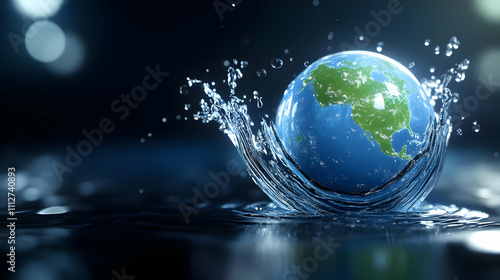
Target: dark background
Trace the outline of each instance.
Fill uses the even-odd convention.
[[[129,219],[130,223],[105,230],[108,220],[88,222],[95,226],[72,235],[70,241],[58,222],[75,227],[88,224],[81,219],[137,213],[154,205],[173,205],[175,212],[178,203],[191,200],[194,188],[200,189],[211,180],[209,172],[225,171],[227,163],[233,160],[243,164],[228,138],[218,131],[216,124],[204,124],[191,118],[204,94],[199,88],[190,88],[188,94],[179,95],[179,88],[186,84],[186,77],[215,81],[217,90],[227,97],[226,70],[222,62],[236,59],[250,62],[237,89],[238,96],[249,95],[256,89],[264,99],[264,107],[248,106],[255,122],[268,113],[272,120],[284,90],[293,78],[304,69],[304,63],[341,50],[342,42],[356,47],[354,27],[363,28],[375,18],[369,13],[387,9],[388,1],[318,1],[268,1],[242,0],[230,11],[224,11],[222,21],[212,1],[85,1],[71,0],[64,3],[57,14],[49,18],[65,32],[79,38],[84,56],[81,64],[74,72],[61,74],[51,70],[51,65],[33,60],[22,43],[16,53],[8,34],[23,36],[32,19],[25,18],[16,10],[12,1],[1,1],[0,7],[0,132],[0,179],[6,179],[7,167],[16,166],[18,211],[35,211],[52,206],[70,206],[71,211],[84,210],[89,212],[80,216],[40,222],[35,214],[25,217],[36,226],[23,234],[37,237],[46,246],[32,254],[53,264],[59,260],[50,248],[56,243],[44,242],[45,235],[66,240],[57,246],[69,246],[86,263],[95,279],[112,279],[111,269],[120,270],[124,263],[138,276],[147,261],[159,271],[163,264],[158,256],[167,256],[168,268],[176,268],[196,279],[209,279],[223,272],[209,269],[204,278],[204,267],[191,265],[197,260],[216,265],[227,265],[222,271],[231,270],[231,254],[246,260],[239,241],[260,242],[271,231],[282,237],[296,231],[296,226],[238,227],[234,243],[225,243],[226,234],[185,239],[181,233],[212,228],[211,223],[201,224],[201,229],[186,226],[180,216],[171,219],[173,225],[162,232],[145,232],[148,227],[133,231],[114,244],[114,239],[141,219]],[[418,79],[430,77],[429,67],[435,66],[437,76],[465,58],[472,60],[464,82],[450,84],[451,89],[460,94],[460,105],[468,96],[473,97],[482,77],[500,82],[500,0],[486,9],[492,16],[488,17],[479,7],[484,1],[433,1],[401,0],[402,13],[392,15],[390,22],[375,36],[366,38],[367,45],[358,49],[375,51],[377,42],[385,43],[382,53],[406,65],[416,63],[411,70]],[[500,85],[485,100],[481,100],[459,126],[464,135],[453,132],[450,140],[448,160],[441,180],[430,198],[431,202],[469,206],[495,214],[500,213],[499,140]],[[116,126],[78,165],[58,179],[53,167],[55,162],[64,164],[68,145],[74,149],[84,138],[82,131],[96,129],[103,118],[110,118]],[[147,65],[170,74],[122,121],[110,108],[110,103],[142,83]],[[239,199],[249,202],[267,199],[247,175],[231,177],[231,186],[211,202]],[[463,269],[459,263],[471,261],[471,255],[459,255],[459,245],[444,246],[436,258],[458,273],[442,274],[452,280],[460,271],[466,274],[482,266],[473,264]],[[446,44],[453,35],[462,43],[450,58],[445,56]],[[427,244],[414,256],[423,260],[435,245]],[[273,69],[269,62],[276,57],[284,60],[282,69]],[[315,235],[319,225],[294,237]],[[260,68],[267,69],[267,76],[259,79],[255,73]],[[478,133],[472,132],[472,123],[476,119],[482,128]],[[167,219],[149,216],[151,223],[163,224]],[[427,269],[431,263],[414,261],[417,268]],[[374,239],[385,240],[385,230],[382,229]],[[420,243],[411,241],[408,250],[418,249]],[[212,217],[208,208],[197,218]],[[436,56],[433,49],[438,44],[442,53]],[[193,104],[188,112],[183,109],[185,103]],[[425,39],[432,40],[429,48],[423,45]],[[83,272],[74,261],[70,267]],[[489,259],[485,263],[488,268],[494,267]],[[423,240],[435,233],[423,233]],[[1,199],[0,206],[6,208],[5,199]],[[329,32],[334,32],[333,40],[328,39]],[[146,261],[136,256],[150,256]],[[291,242],[289,246],[304,246]],[[94,260],[96,252],[102,257]],[[142,242],[146,236],[152,240]]]
[[[354,27],[364,28],[373,18],[369,12],[387,9],[387,1],[323,1],[316,7],[309,1],[242,1],[234,10],[223,12],[224,21],[220,20],[212,1],[180,1],[173,3],[162,1],[130,1],[90,3],[75,0],[65,3],[57,14],[50,19],[68,33],[75,34],[81,39],[85,54],[81,67],[73,74],[61,75],[48,70],[46,65],[31,58],[22,45],[16,54],[6,35],[11,32],[21,35],[25,23],[10,1],[2,1],[1,29],[4,39],[1,44],[2,111],[3,145],[62,143],[70,144],[81,137],[81,130],[95,128],[102,117],[114,117],[109,108],[111,102],[140,83],[146,66],[160,64],[162,70],[170,73],[169,77],[110,135],[106,137],[106,141],[129,139],[135,141],[151,131],[158,142],[196,135],[212,140],[219,133],[212,128],[192,122],[174,122],[176,114],[183,114],[182,105],[187,102],[178,93],[178,88],[190,77],[219,82],[225,78],[222,61],[234,59],[250,61],[244,81],[248,90],[260,90],[266,104],[263,110],[271,114],[292,77],[303,69],[302,63],[307,60],[311,62],[329,53],[340,51],[339,45],[343,42],[354,46]],[[439,74],[464,58],[472,60],[466,81],[453,87],[463,98],[473,94],[478,83],[477,76],[482,74],[500,77],[498,72],[481,73],[484,54],[499,49],[498,25],[485,20],[472,1],[401,1],[402,13],[392,16],[390,23],[363,49],[374,51],[378,41],[384,42],[383,53],[406,65],[415,61],[414,73],[418,78],[429,77],[428,67],[435,65]],[[495,109],[499,103],[499,92],[494,92],[489,100],[480,102],[479,107],[463,124],[464,135],[453,139],[452,145],[494,146],[498,141]],[[461,43],[460,49],[449,59],[444,56],[445,46],[451,36],[457,36]],[[269,62],[275,56],[286,61],[281,70],[272,70]],[[477,118],[485,132],[477,134],[470,133],[471,122]],[[269,75],[264,79],[257,79],[254,73],[259,68],[267,69]],[[441,46],[441,55],[434,57],[432,48],[436,45]],[[431,46],[425,49],[423,41],[431,38]],[[161,117],[167,117],[169,122],[166,126],[161,123]],[[330,31],[334,32],[333,40],[326,39]],[[290,54],[284,54],[283,49],[290,49]]]
[[[199,99],[203,97],[203,91],[192,89],[187,96],[179,94],[179,87],[186,84],[186,77],[197,78],[208,82],[215,81],[220,92],[226,93],[224,60],[245,60],[249,62],[237,91],[240,96],[258,90],[265,103],[260,111],[249,106],[256,121],[266,112],[273,118],[283,92],[294,76],[304,69],[303,63],[341,50],[342,42],[356,47],[354,27],[363,29],[375,19],[370,13],[387,9],[388,1],[321,1],[317,7],[310,1],[242,1],[232,10],[216,12],[213,1],[149,1],[85,2],[76,0],[64,2],[58,13],[49,19],[60,26],[65,33],[73,34],[80,39],[84,55],[81,65],[74,72],[60,74],[50,70],[50,66],[32,59],[22,43],[17,54],[7,35],[12,33],[23,36],[30,21],[17,12],[12,1],[3,1],[1,9],[1,66],[0,70],[2,89],[0,110],[2,166],[26,164],[22,157],[34,158],[48,154],[63,164],[67,145],[74,149],[84,137],[81,131],[96,129],[103,118],[110,118],[116,126],[77,168],[63,176],[77,181],[120,177],[121,172],[132,173],[143,181],[159,176],[161,180],[185,182],[207,174],[209,167],[223,169],[228,159],[238,159],[228,139],[218,131],[215,124],[207,125],[191,120]],[[497,35],[499,23],[485,18],[477,1],[401,1],[401,13],[392,15],[390,22],[373,37],[368,36],[361,49],[375,51],[377,42],[384,42],[383,53],[406,65],[415,62],[412,72],[419,78],[430,78],[429,67],[435,66],[439,75],[465,58],[472,60],[465,82],[451,84],[452,90],[461,94],[460,104],[480,86],[479,75],[500,82],[500,39]],[[498,106],[500,102],[499,88],[488,97],[473,104],[477,109],[454,127],[463,129],[462,137],[453,133],[449,149],[477,150],[491,158],[499,151]],[[171,74],[121,121],[110,107],[113,101],[142,83],[146,66],[156,67]],[[456,35],[462,44],[450,58],[444,55],[446,42]],[[274,56],[284,59],[283,69],[272,69],[269,62]],[[261,68],[267,69],[268,75],[260,80],[254,72]],[[471,132],[474,119],[482,126],[479,133]],[[442,48],[439,57],[433,54],[436,44]],[[182,110],[185,102],[193,105],[190,111]],[[174,186],[172,192],[182,192],[182,186]],[[431,39],[430,47],[422,45],[425,39]],[[328,32],[334,32],[333,40],[328,40]],[[160,120],[167,117],[167,124]],[[140,143],[142,137],[148,141]]]

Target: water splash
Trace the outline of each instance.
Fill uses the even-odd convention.
[[[474,121],[473,124],[472,128],[473,132],[474,132],[478,133],[480,130],[480,126],[477,121]]]
[[[257,77],[262,78],[266,76],[267,75],[267,71],[264,69],[260,69],[256,71],[256,73]]]
[[[279,58],[273,58],[271,61],[271,66],[276,69],[280,69],[283,65],[283,60],[282,60]]]
[[[434,53],[437,55],[441,54],[440,53],[440,46],[436,46],[434,50]]]
[[[334,35],[334,32],[329,32],[328,35],[327,39],[330,40],[332,40]]]
[[[384,44],[383,42],[378,42],[376,47],[376,51],[378,52],[382,52]]]
[[[451,228],[455,229],[482,226],[486,227],[492,225],[497,225],[493,222],[488,222],[480,223],[485,219],[489,218],[489,215],[480,211],[470,210],[466,208],[460,208],[453,204],[448,206],[436,204],[423,203],[413,209],[413,211],[405,213],[390,213],[350,212],[347,216],[329,215],[321,215],[321,219],[339,219],[343,225],[345,219],[356,219],[357,221],[364,220],[368,224],[373,225],[374,222],[380,225],[393,226],[413,226],[420,225],[429,228]],[[228,209],[232,209],[243,217],[262,218],[269,219],[304,218],[314,218],[319,216],[314,214],[306,214],[298,212],[291,212],[278,207],[274,203],[264,202],[256,202],[242,207],[239,205],[222,205],[221,208]]]
[[[236,96],[237,81],[243,77],[241,70],[232,66],[228,68],[227,84],[230,90],[229,100],[224,100],[210,83],[199,83],[208,98],[208,102],[202,99],[200,105],[201,110],[195,114],[195,119],[205,123],[214,122],[219,123],[219,130],[226,134],[247,164],[247,169],[253,180],[273,201],[277,207],[301,213],[320,214],[349,211],[376,212],[405,212],[417,205],[425,198],[437,181],[444,162],[446,149],[452,130],[451,119],[448,112],[451,103],[458,99],[458,94],[452,94],[448,86],[451,81],[460,82],[465,78],[465,72],[470,62],[466,59],[437,78],[433,76],[429,79],[422,79],[422,85],[435,107],[435,121],[429,126],[419,154],[409,162],[403,171],[382,187],[392,190],[387,194],[382,194],[377,190],[361,195],[344,194],[325,190],[311,182],[294,164],[285,151],[276,133],[274,122],[261,118],[259,122],[261,126],[257,129],[248,112],[247,101]],[[417,199],[400,204],[396,203],[402,197],[416,197]],[[262,101],[257,92],[253,92],[254,99]]]

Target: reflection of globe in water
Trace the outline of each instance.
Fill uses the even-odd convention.
[[[276,125],[277,133],[286,151],[297,166],[308,178],[327,189],[348,194],[357,194],[366,192],[383,185],[398,175],[408,163],[421,149],[422,142],[426,137],[427,129],[435,118],[433,106],[418,81],[407,69],[397,62],[380,54],[363,51],[347,51],[323,57],[306,68],[289,86],[285,93],[277,115]]]

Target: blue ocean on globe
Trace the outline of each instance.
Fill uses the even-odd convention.
[[[394,60],[378,53],[363,51],[346,51],[324,57],[311,64],[291,82],[285,92],[276,116],[276,131],[286,152],[293,162],[308,179],[324,189],[349,194],[361,194],[375,190],[397,177],[421,150],[432,123],[436,118],[431,100],[413,74],[406,68]]]

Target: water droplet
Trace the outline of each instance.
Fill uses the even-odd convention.
[[[201,80],[195,79],[190,79],[189,77],[187,78],[188,86],[191,87],[195,84],[197,84],[201,83]]]
[[[167,122],[167,118],[163,117],[165,118],[162,118],[162,122],[165,123]]]
[[[238,60],[236,59],[234,59],[232,60],[234,65],[237,66],[238,64]]]
[[[242,69],[247,67],[248,65],[248,61],[241,61],[240,64],[240,68],[242,68]]]
[[[273,58],[271,61],[271,66],[276,69],[280,69],[283,65],[283,61],[279,58]]]
[[[140,141],[141,143],[145,143],[145,138],[141,138]]]
[[[459,68],[462,70],[467,70],[470,64],[470,60],[469,59],[465,59],[462,61],[463,62],[459,64]]]
[[[188,117],[184,117],[184,120],[187,121],[188,119]]]
[[[312,6],[319,6],[320,2],[319,0],[313,0],[312,4],[314,5]]]
[[[434,73],[435,71],[435,67],[430,67],[429,71],[431,72],[429,73]]]
[[[224,66],[227,67],[231,64],[230,63],[228,60],[224,60],[223,63]]]
[[[452,96],[452,101],[455,103],[457,103],[459,99],[459,94],[457,93],[453,93]]]
[[[328,34],[327,40],[328,38],[328,40],[332,40],[334,35],[334,32],[330,31]]]
[[[181,119],[181,116],[180,115],[176,115],[176,119],[179,120]]]
[[[440,53],[440,47],[438,46],[436,46],[434,50],[434,53],[437,55],[441,54]]]
[[[256,71],[256,75],[260,78],[262,78],[266,76],[267,75],[267,71],[264,69],[260,69]]]
[[[257,101],[257,106],[258,108],[262,108],[263,107],[263,103],[262,98],[258,98]]]
[[[189,92],[189,87],[186,85],[184,85],[179,88],[179,93],[182,95],[187,95]]]
[[[426,47],[430,45],[431,41],[430,39],[426,39],[424,42],[424,46],[426,46]]]
[[[209,73],[209,69],[207,67],[206,72]]]
[[[384,43],[382,42],[378,42],[376,48],[377,52],[381,52],[383,49]]]
[[[450,39],[449,43],[450,47],[450,49],[452,48],[454,49],[458,49],[460,45],[460,41],[458,40],[456,36],[454,36]]]
[[[459,128],[455,131],[458,133],[456,134],[460,136],[463,135],[463,132],[461,128]]]
[[[310,65],[309,61],[305,61],[304,63],[304,67],[305,65],[306,67]]]
[[[455,79],[456,82],[460,82],[464,80],[465,78],[465,74],[464,72],[460,72],[456,74]]]
[[[145,191],[143,189],[139,189],[139,193],[141,194]]]
[[[415,62],[411,62],[408,67],[411,68],[413,68],[415,66]]]
[[[466,117],[462,115],[461,118],[461,120],[464,120],[465,118]]]
[[[446,56],[449,57],[453,54],[453,51],[451,49],[447,49],[445,53]]]
[[[365,36],[361,35],[358,37],[359,41],[363,41],[364,39],[364,37]]]
[[[477,133],[478,132],[480,131],[480,125],[476,122],[478,121],[474,121],[473,123],[472,130]]]
[[[290,57],[289,61],[290,59],[290,62],[293,61],[293,57]]]
[[[289,52],[288,48],[287,50],[286,48],[284,51],[285,54],[288,54]]]
[[[191,107],[191,104],[187,103],[189,104],[185,104],[184,106],[184,110],[188,111]]]
[[[148,133],[147,135],[148,137],[152,137],[152,133]]]

